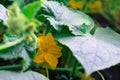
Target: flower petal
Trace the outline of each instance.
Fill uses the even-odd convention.
[[[53,55],[49,54],[46,54],[44,57],[44,58],[48,64],[52,69],[55,69],[58,63],[58,62],[57,58]]]
[[[54,46],[56,47],[52,47],[51,50],[48,51],[57,58],[58,58],[62,55],[61,54],[62,47],[58,46]]]
[[[33,61],[37,63],[43,63],[44,61],[44,57],[43,59],[44,55],[44,54],[40,52],[42,51],[38,50],[36,55],[35,56]]]

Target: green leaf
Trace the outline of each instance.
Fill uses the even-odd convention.
[[[23,36],[19,38],[20,37],[14,38],[16,37],[12,38],[14,37],[10,38],[7,38],[5,35],[5,33],[3,39],[3,44],[0,44],[0,51],[3,50],[7,48],[9,48],[15,45],[20,43],[24,40],[24,36]],[[12,40],[13,40],[13,41],[12,42]]]
[[[23,41],[21,42],[20,43],[13,46],[7,48],[3,50],[0,50],[0,58],[5,59],[3,60],[8,60],[22,58],[22,64],[21,62],[22,68],[23,71],[27,69],[29,67],[31,60],[30,55],[31,57],[34,52],[36,50],[32,47],[28,45],[24,42]],[[20,39],[18,38],[21,36],[16,36],[18,37],[8,34],[7,33],[4,37],[4,41],[5,45],[7,43],[13,42]]]
[[[42,4],[44,0],[40,0],[42,1],[37,1],[29,4],[25,6],[22,10],[22,11],[27,18],[31,19],[36,15],[38,10],[40,9],[41,5]]]
[[[5,20],[8,18],[7,14],[7,10],[4,6],[0,4],[0,19]]]
[[[76,58],[83,66],[88,75],[94,72],[94,71],[101,70],[107,68],[108,68],[117,64],[120,63],[120,35],[110,29],[98,28],[96,32],[93,36],[89,34],[88,34],[84,36],[70,36],[66,37],[68,36],[63,37],[57,36],[56,37],[61,44],[62,42],[62,44],[67,46],[73,53],[73,54]]]
[[[60,32],[62,30],[62,26],[64,25],[68,26],[70,31],[73,31],[71,32],[75,35],[82,35],[88,32],[93,28],[94,24],[94,23],[90,17],[83,13],[77,10],[68,8],[62,4],[59,3],[54,1],[46,1],[42,6],[41,13],[47,15],[47,17],[46,15],[47,19],[50,23],[56,30]],[[87,29],[86,32],[83,33],[81,30],[82,27],[84,27],[83,24],[85,24]]]
[[[0,58],[4,59],[5,60],[10,60],[15,59],[22,58],[22,64],[21,62],[22,68],[23,71],[27,69],[29,67],[31,60],[29,56],[28,52],[25,46],[25,44],[19,44],[15,46],[4,50],[5,51],[0,51]]]
[[[3,80],[48,80],[46,77],[39,73],[32,71],[28,71],[23,73],[17,72],[7,71],[4,70],[0,71],[0,79]]]
[[[32,58],[34,57],[35,53],[36,52],[34,47],[30,45],[25,42],[24,43],[24,39],[18,43],[16,45],[16,40],[18,42],[19,41],[21,36],[14,36],[9,34],[5,34],[4,37],[4,42],[3,40],[4,43],[0,45],[0,53],[0,58],[4,59],[5,60],[10,60],[15,59],[22,58],[22,63],[20,64],[22,67],[22,69],[23,71],[27,69],[29,66]],[[1,48],[5,48],[3,49],[1,49]]]
[[[120,34],[117,33],[108,27],[106,29],[102,28],[98,28],[95,32],[94,37],[96,37],[96,38],[104,41],[107,42],[111,43],[119,47],[120,47]]]

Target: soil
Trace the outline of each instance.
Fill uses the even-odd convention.
[[[115,66],[114,66],[110,68],[100,71],[104,77],[105,79],[106,80],[120,80],[120,64]],[[102,80],[100,76],[97,72],[93,73],[92,75],[95,79],[96,80]]]

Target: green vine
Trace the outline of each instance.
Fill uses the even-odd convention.
[[[24,40],[24,36],[14,41],[3,44],[0,45],[0,51],[10,47],[15,46],[15,45],[20,43]]]

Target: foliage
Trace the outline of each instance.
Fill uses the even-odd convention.
[[[0,14],[0,19],[5,20],[7,19],[7,15],[5,14],[7,14],[6,11],[7,11],[5,7],[2,5],[0,5],[0,11],[1,9]]]
[[[85,68],[88,75],[97,70],[100,70],[105,68],[110,67],[115,64],[119,63],[119,49],[120,51],[119,46],[119,39],[120,35],[119,35],[113,31],[111,30],[106,30],[102,28],[103,29],[99,28],[101,29],[97,29],[96,33],[92,36],[89,34],[86,35],[81,37],[79,36],[65,36],[65,37],[61,35],[57,35],[55,36],[58,40],[61,43],[67,46],[72,50],[73,54],[84,67]],[[112,33],[110,34],[105,34],[107,33]],[[104,37],[103,35],[104,33]],[[95,38],[94,36],[95,34]],[[71,41],[72,39],[72,43]],[[99,34],[100,33],[102,34]],[[112,35],[114,36],[111,36]]]
[[[17,4],[15,3],[13,3],[9,8],[8,7],[9,11],[10,12],[6,13],[6,10],[1,4],[0,8],[4,11],[0,13],[1,14],[0,17],[2,19],[1,21],[1,26],[0,26],[4,31],[4,33],[2,33],[3,37],[2,36],[3,40],[0,45],[0,58],[4,60],[7,60],[20,59],[21,57],[22,61],[20,64],[17,65],[21,65],[22,69],[22,71],[25,71],[30,65],[32,61],[32,59],[36,51],[35,51],[37,47],[36,34],[35,36],[36,28],[37,26],[41,26],[39,25],[35,22],[33,22],[37,20],[32,20],[35,18],[32,18],[34,14],[36,14],[37,13],[35,9],[34,8],[35,12],[30,13],[29,15],[31,18],[24,16],[27,15],[23,13],[26,11],[24,11],[25,9],[28,10],[28,7],[23,8],[23,12],[21,12],[21,11]],[[35,80],[34,76],[35,74],[36,78],[37,79],[38,79],[37,76],[38,77],[42,79],[40,80],[45,80],[45,78],[39,74],[33,73],[34,72],[30,73],[32,72],[25,74],[26,76],[22,76],[22,74],[20,74],[22,77],[27,79],[28,78],[27,75],[30,76],[28,75],[33,75],[31,78],[31,79]],[[12,72],[9,73],[7,70],[5,73],[8,74],[8,76],[11,76],[11,80],[13,80],[16,76],[16,78],[21,77],[19,75],[19,73],[17,73],[18,75],[18,77],[15,75],[13,75],[11,74]],[[2,77],[2,73],[4,73],[5,72],[2,72],[1,70],[1,78],[2,80],[6,80],[5,78],[7,77],[3,76]],[[0,67],[4,69],[9,65],[4,65],[2,66]],[[30,5],[34,6],[36,4],[34,3],[30,4]],[[35,2],[40,5],[39,3],[41,3],[40,1],[39,2]],[[5,26],[7,26],[7,29],[4,29]],[[14,66],[14,64],[15,63],[11,64],[11,69],[13,64]],[[3,20],[5,21],[2,22],[2,20]],[[15,73],[13,72],[14,73],[12,74],[17,74]],[[10,15],[7,15],[8,13]]]
[[[29,80],[39,80],[37,79],[42,80],[49,80],[47,78],[40,74],[36,72],[32,71],[28,71],[24,73],[17,72],[7,71],[3,70],[1,71],[0,72],[0,76],[1,80],[18,80],[22,79]],[[6,74],[6,75],[5,76],[5,74]]]
[[[43,11],[42,9],[41,14],[45,14],[44,17],[47,18],[47,19],[54,28],[55,29],[60,32],[62,30],[63,26],[67,26],[71,32],[75,35],[82,35],[87,33],[86,30],[89,32],[93,27],[94,24],[92,20],[88,16],[81,12],[73,9],[70,9],[61,4],[58,3],[53,1],[49,1],[42,5]],[[75,20],[72,19],[75,18]]]
[[[20,73],[12,71],[0,71],[0,79],[5,80],[9,79],[5,76],[9,76],[10,76],[11,80],[15,80],[24,78],[27,80],[38,80],[38,78],[41,80],[46,80],[49,78],[49,72],[53,71],[54,68],[54,72],[68,72],[68,75],[64,75],[61,77],[67,80],[69,80],[67,79],[73,80],[75,76],[82,76],[80,70],[85,70],[84,76],[81,78],[84,80],[86,75],[91,77],[85,78],[92,80],[91,74],[99,70],[103,70],[110,67],[120,63],[120,41],[119,43],[120,38],[120,34],[117,33],[110,28],[109,27],[105,28],[99,28],[101,27],[96,28],[93,26],[98,24],[94,23],[93,19],[88,16],[84,12],[92,11],[93,9],[96,10],[101,11],[102,9],[102,4],[100,0],[96,1],[90,0],[87,3],[87,0],[69,0],[53,0],[49,1],[41,0],[39,1],[27,0],[28,2],[23,1],[25,0],[18,1],[20,0],[10,0],[14,4],[9,4],[10,6],[6,8],[2,5],[0,5],[0,9],[2,10],[2,12],[0,11],[0,59],[2,59],[4,64],[4,61],[12,61],[15,59],[22,59],[21,63],[19,63],[16,67],[20,66],[19,68],[22,68],[22,73]],[[11,70],[14,70],[15,63],[13,62],[12,64],[6,65],[0,65],[0,69],[4,69],[11,68]],[[36,70],[39,72],[38,70],[43,70],[40,74],[37,73],[29,70]],[[113,5],[115,10],[119,8]],[[45,78],[42,74],[47,76],[48,78]],[[7,2],[3,0],[2,3]],[[58,80],[60,77],[56,76]],[[80,3],[83,6],[79,6]],[[108,6],[105,3],[104,6]],[[80,9],[83,11],[77,10],[77,9]],[[4,72],[7,75],[3,75]],[[76,10],[72,8],[77,8]],[[90,33],[94,30],[94,32]],[[105,11],[105,9],[102,10]],[[20,69],[18,70],[21,71]]]
[[[37,12],[40,8],[40,6],[42,3],[42,1],[38,1],[34,2],[30,4],[29,4],[22,9],[22,11],[27,18],[31,19],[35,16]],[[28,15],[28,13],[29,13],[29,14]]]

